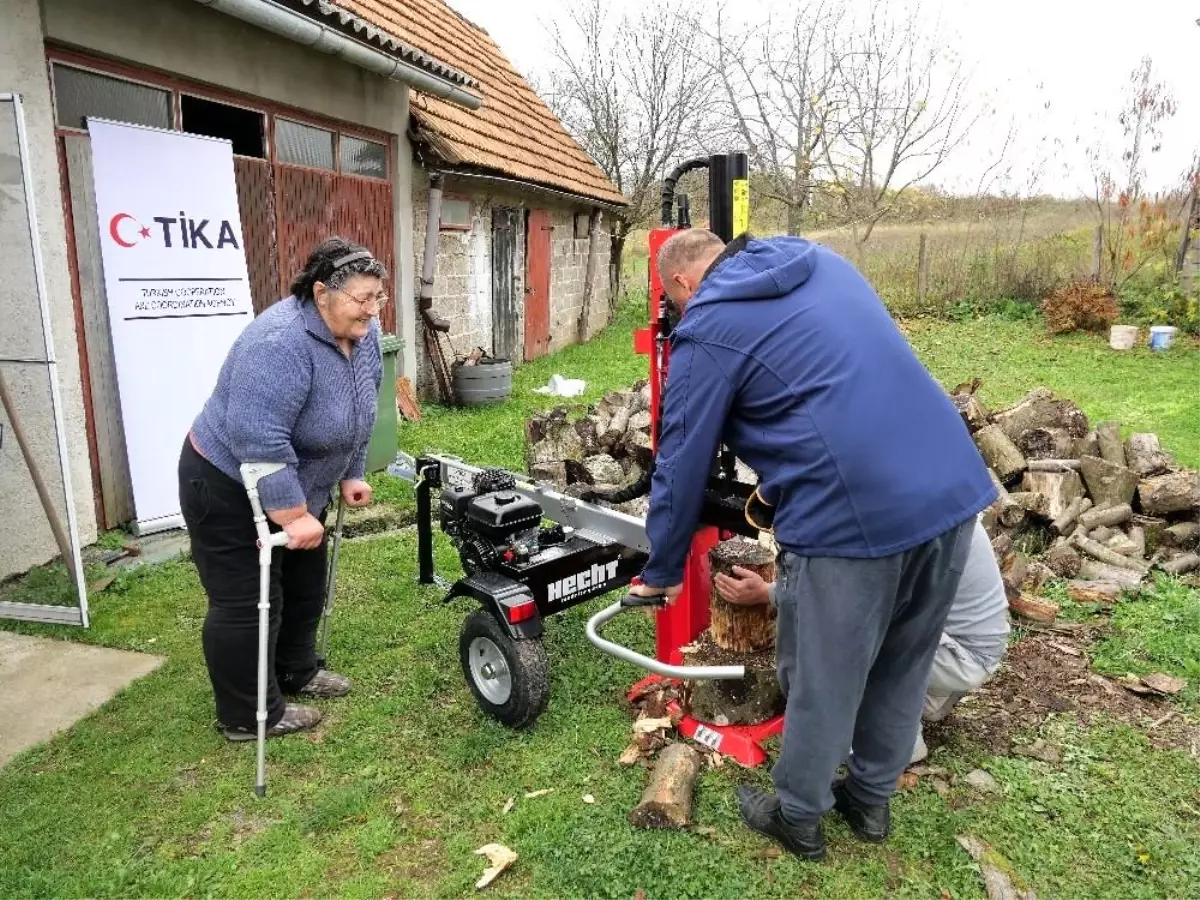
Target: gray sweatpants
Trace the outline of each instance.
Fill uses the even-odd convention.
[[[784,815],[793,821],[821,816],[833,806],[831,784],[837,768],[852,749],[848,792],[862,803],[885,803],[909,761],[917,733],[932,661],[966,561],[975,517],[909,552],[876,559],[802,557],[785,551],[780,556],[776,589],[778,676],[787,698],[782,749],[772,774]]]

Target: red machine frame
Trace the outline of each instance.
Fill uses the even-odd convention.
[[[693,642],[710,624],[710,578],[709,551],[725,536],[714,526],[701,525],[693,537],[686,563],[682,592],[673,603],[658,609],[655,615],[655,655],[659,661],[674,665],[683,664],[680,648]],[[663,227],[649,232],[649,277],[650,319],[648,328],[635,331],[634,348],[637,353],[649,356],[649,380],[651,396],[651,435],[653,452],[658,450],[661,401],[666,384],[670,348],[663,330],[664,317],[658,313],[666,299],[656,265],[658,252],[667,239],[681,229]],[[756,767],[767,760],[760,743],[783,730],[783,715],[778,715],[758,725],[717,725],[684,715],[677,726],[681,734],[748,767]],[[648,686],[672,680],[652,675],[633,685],[628,695],[631,700],[644,695]],[[679,712],[679,703],[671,703],[671,713]]]

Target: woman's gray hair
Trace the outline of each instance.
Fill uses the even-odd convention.
[[[330,237],[316,246],[310,254],[303,269],[292,282],[291,293],[303,303],[313,299],[314,284],[321,282],[330,290],[339,290],[355,275],[365,275],[387,280],[386,267],[364,247],[338,237]]]

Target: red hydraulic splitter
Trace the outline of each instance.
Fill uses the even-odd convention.
[[[710,229],[726,242],[747,231],[749,215],[746,154],[728,154],[693,160],[680,166],[664,182],[662,204],[663,226],[649,232],[649,278],[650,326],[635,333],[635,351],[648,355],[653,447],[657,452],[662,400],[666,385],[669,355],[670,314],[656,264],[658,252],[668,237],[689,226],[687,197],[679,197],[679,223],[672,222],[675,184],[690,169],[707,168],[709,173]],[[732,455],[723,453],[726,479],[707,492],[702,525],[693,537],[685,571],[682,592],[674,603],[656,611],[656,659],[673,667],[682,664],[680,648],[692,643],[710,624],[710,579],[709,552],[720,540],[736,533],[756,537],[758,532],[750,528],[743,513],[744,502],[753,486],[738,486],[732,477]],[[715,725],[684,715],[678,727],[682,734],[750,768],[762,764],[767,757],[759,743],[782,731],[782,715],[753,726]],[[643,694],[648,684],[672,680],[653,674],[634,685],[629,695],[633,699]]]

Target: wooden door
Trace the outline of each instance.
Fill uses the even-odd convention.
[[[550,339],[550,270],[552,225],[549,210],[530,210],[528,214],[526,240],[524,359],[528,361],[545,355],[548,351]]]
[[[492,245],[491,249],[492,285],[492,352],[494,356],[513,360],[519,349],[519,327],[521,315],[517,286],[518,272],[516,267],[519,234],[519,210],[511,208],[495,207],[492,211]]]

